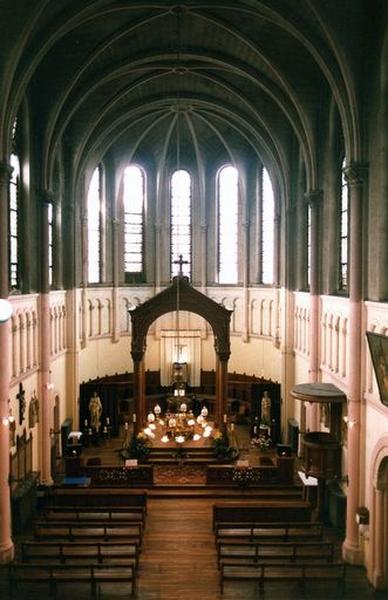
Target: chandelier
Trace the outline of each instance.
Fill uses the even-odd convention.
[[[154,409],[147,416],[147,424],[142,432],[151,440],[158,439],[163,443],[174,442],[178,444],[182,444],[187,441],[191,440],[195,442],[210,437],[213,430],[212,426],[207,422],[208,409],[203,407],[200,414],[196,417],[191,410],[188,409],[186,402],[181,402],[175,411],[174,408],[174,400],[170,398],[169,403],[169,407],[164,415],[162,415],[162,410],[159,404],[155,405]]]

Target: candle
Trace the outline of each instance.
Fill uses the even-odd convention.
[[[89,428],[88,433],[90,435],[92,435],[92,430],[93,429]]]
[[[128,422],[125,422],[125,426],[124,424],[125,427],[125,430],[128,430]]]
[[[107,426],[104,426],[103,431],[103,433],[107,433]]]
[[[234,423],[231,423],[231,431],[234,431]]]
[[[88,421],[86,418],[84,421],[84,426],[87,427],[88,425]]]
[[[133,421],[133,423],[136,423],[136,413],[133,413],[132,417]]]
[[[227,422],[227,414],[224,414],[223,417],[223,421],[225,425]]]
[[[110,423],[110,419],[108,416],[106,419],[106,423],[109,427]]]

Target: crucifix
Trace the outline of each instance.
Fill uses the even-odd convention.
[[[183,259],[183,255],[181,254],[179,254],[179,259],[172,262],[175,264],[178,264],[179,266],[179,271],[178,275],[180,276],[183,276],[183,272],[182,267],[184,264],[189,264],[189,261]]]
[[[26,407],[25,392],[25,391],[21,382],[19,385],[19,391],[17,395],[16,393],[16,397],[19,403],[19,425],[23,425],[22,424],[24,420],[24,415]]]

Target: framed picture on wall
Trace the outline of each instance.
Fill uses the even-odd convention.
[[[379,390],[381,402],[386,406],[388,406],[388,336],[383,335],[370,332],[366,332],[370,352]]]

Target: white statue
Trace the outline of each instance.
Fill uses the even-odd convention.
[[[270,425],[271,423],[271,400],[268,394],[268,391],[264,391],[263,396],[261,402],[261,417],[260,421],[262,425]]]
[[[89,403],[89,407],[91,422],[91,428],[98,432],[100,428],[101,424],[100,420],[102,412],[102,406],[101,401],[99,397],[95,391],[90,399]]]

